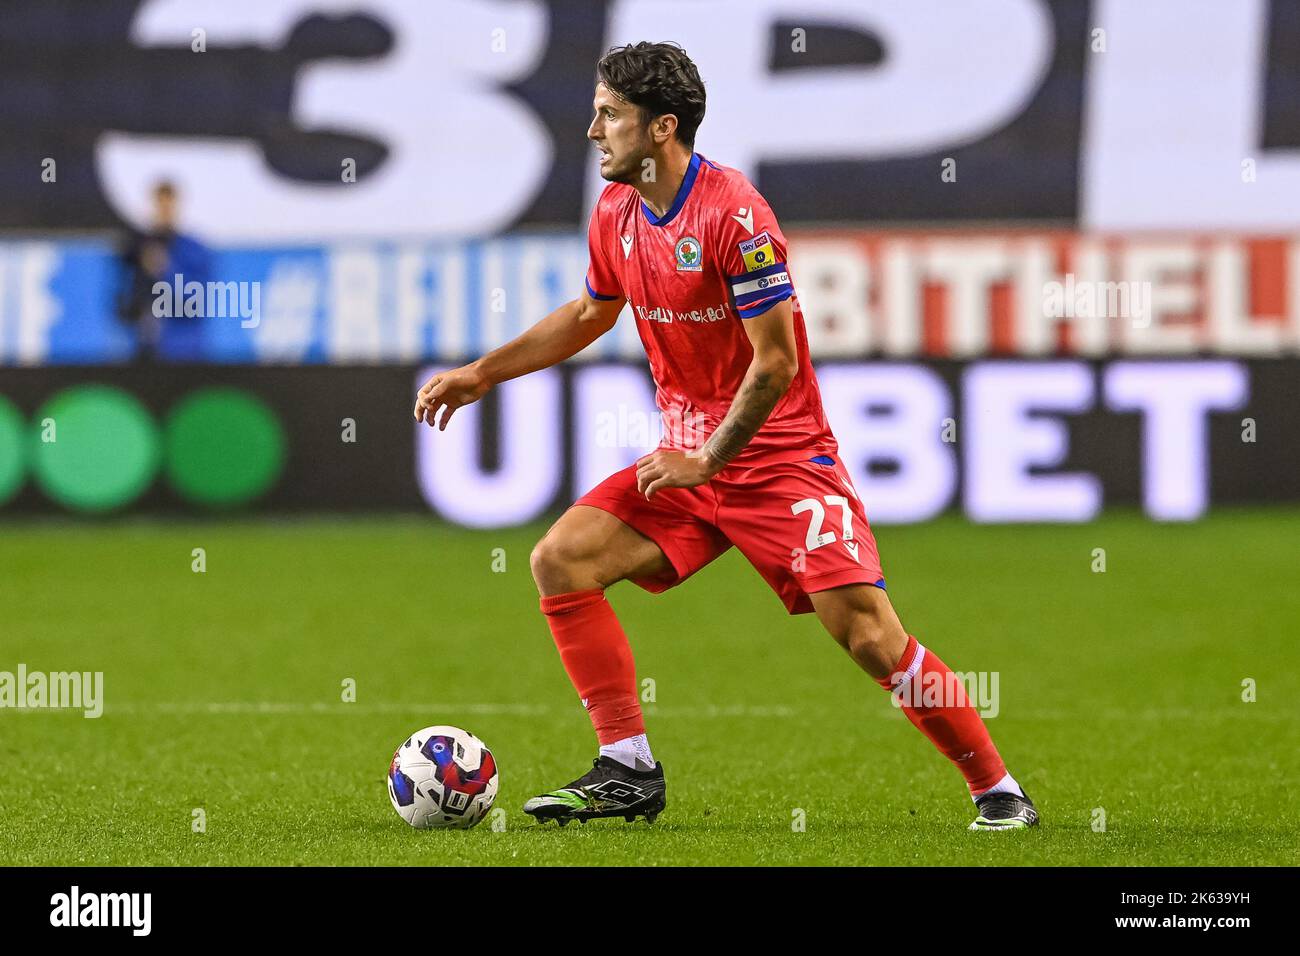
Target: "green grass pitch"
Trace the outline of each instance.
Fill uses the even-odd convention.
[[[8,523],[0,527],[0,669],[104,671],[106,710],[98,720],[74,712],[0,710],[0,864],[853,864],[1235,865],[1300,863],[1297,743],[1300,738],[1300,587],[1297,582],[1300,510],[1221,510],[1196,525],[1160,525],[1121,511],[1086,526],[974,526],[952,516],[925,525],[876,529],[891,595],[907,627],[958,671],[998,671],[1001,712],[988,723],[1005,759],[1041,808],[1045,825],[1028,833],[967,833],[973,809],[961,779],[807,615],[792,618],[734,550],[680,588],[655,598],[623,583],[609,593],[635,645],[640,678],[653,678],[655,702],[646,707],[651,741],[668,774],[668,809],[653,826],[616,820],[542,829],[518,810],[528,795],[563,784],[590,765],[595,741],[537,610],[527,556],[542,527],[469,533],[417,518],[215,522]],[[413,730],[436,722],[460,725],[484,738],[499,759],[504,829],[415,832],[391,810],[383,781],[392,750]],[[193,548],[205,549],[207,572],[191,571]],[[1105,548],[1106,572],[1092,572],[1095,548]],[[340,700],[347,679],[356,680],[356,702]],[[1242,701],[1245,679],[1255,680],[1255,702]],[[193,832],[194,810],[205,812],[206,832]],[[498,547],[507,570],[492,571]]]

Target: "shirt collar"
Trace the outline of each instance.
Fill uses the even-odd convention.
[[[662,217],[657,217],[643,199],[641,205],[644,216],[650,225],[662,227],[671,222],[678,214],[689,196],[697,177],[702,159],[699,154],[693,152],[682,182],[672,204]]]

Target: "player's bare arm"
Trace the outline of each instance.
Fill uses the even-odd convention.
[[[444,430],[451,417],[458,408],[476,402],[495,385],[559,363],[581,351],[614,326],[624,303],[624,299],[596,300],[584,291],[582,296],[558,308],[516,338],[469,364],[433,375],[419,391],[414,409],[415,420]]]
[[[638,489],[649,498],[663,487],[693,487],[708,481],[740,453],[764,424],[780,399],[785,394],[798,371],[798,358],[792,309],[788,300],[779,303],[762,315],[743,321],[743,326],[755,353],[739,389],[723,421],[698,452],[689,453],[673,450],[659,450],[641,459],[637,471]]]

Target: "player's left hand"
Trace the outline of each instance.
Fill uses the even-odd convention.
[[[722,469],[713,459],[700,452],[686,452],[675,450],[659,449],[637,461],[637,476],[638,490],[649,500],[659,489],[673,487],[695,487],[708,481]]]

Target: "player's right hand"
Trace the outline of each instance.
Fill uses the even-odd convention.
[[[492,384],[472,364],[433,375],[425,385],[419,390],[414,410],[414,416],[417,422],[424,422],[433,428],[439,409],[443,409],[441,417],[436,423],[439,430],[444,430],[451,417],[458,408],[475,402],[489,390]]]

